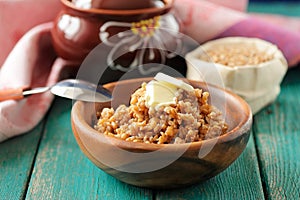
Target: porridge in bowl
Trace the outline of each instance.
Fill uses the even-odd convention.
[[[161,73],[158,73],[150,83],[142,83],[141,87],[134,92],[131,97],[129,106],[121,105],[116,109],[110,108],[105,108],[97,114],[99,118],[95,128],[99,132],[128,141],[159,144],[186,143],[199,141],[216,137],[225,134],[228,128],[226,123],[223,118],[222,113],[216,108],[208,103],[209,92],[205,92],[182,81]]]

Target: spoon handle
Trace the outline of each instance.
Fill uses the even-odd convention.
[[[24,88],[22,87],[19,88],[7,89],[0,90],[0,101],[11,100],[19,100],[24,98],[23,91]]]

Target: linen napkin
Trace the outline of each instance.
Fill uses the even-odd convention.
[[[33,87],[50,86],[57,82],[62,76],[68,76],[68,70],[63,69],[69,65],[69,63],[57,57],[52,47],[50,30],[54,24],[50,22],[37,26],[26,33],[13,49],[7,58],[0,71],[0,89],[11,88],[24,87],[28,86]],[[50,106],[54,96],[48,92],[34,95],[18,101],[10,100],[0,102],[0,142],[11,137],[27,132],[38,124],[45,114]]]
[[[300,35],[299,31],[295,31],[291,28],[287,28],[287,25],[283,27],[279,21],[284,19],[278,16],[277,18],[265,16],[254,15],[230,8],[227,3],[226,7],[209,1],[189,0],[176,0],[175,3],[174,13],[180,21],[183,32],[199,42],[200,44],[209,40],[231,36],[235,36],[256,37],[270,42],[278,46],[278,47],[283,53],[287,60],[290,67],[295,66],[300,62]],[[298,20],[285,18],[285,22],[289,21],[288,25]],[[232,5],[235,3],[232,0]]]

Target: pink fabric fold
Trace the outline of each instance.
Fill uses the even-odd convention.
[[[26,86],[35,87],[46,86],[50,86],[57,82],[59,79],[66,62],[59,58],[57,58],[52,47],[50,31],[53,25],[52,23],[47,23],[38,26],[29,31],[16,45],[7,58],[0,71],[0,89],[21,87]],[[26,132],[30,130],[38,124],[49,108],[53,99],[53,95],[49,92],[41,94],[33,95],[19,101],[11,100],[0,102],[0,142],[6,139]]]
[[[27,32],[32,28],[40,24],[52,21],[57,14],[60,10],[62,6],[61,5],[60,0],[0,0],[0,44],[1,48],[0,59],[0,65],[1,67],[6,58],[15,45],[23,36]]]
[[[248,13],[252,16],[265,21],[269,23],[271,23],[277,26],[277,27],[281,27],[289,30],[300,34],[300,18],[298,17],[292,17],[288,16],[271,14],[255,13]]]
[[[204,0],[218,5],[225,7],[235,10],[239,11],[244,12],[247,10],[248,2],[248,0]]]
[[[229,27],[232,26],[242,20],[247,18],[247,15],[245,13],[226,7],[206,1],[192,0],[176,0],[174,7],[174,13],[180,23],[183,32],[197,41],[197,42],[202,43],[212,39],[217,35],[225,30]]]

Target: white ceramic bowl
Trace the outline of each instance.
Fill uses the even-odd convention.
[[[187,78],[193,80],[202,81],[223,87],[232,91],[246,100],[251,107],[253,114],[257,113],[261,109],[275,100],[280,92],[280,84],[287,70],[288,66],[286,59],[280,50],[274,45],[266,41],[257,38],[235,37],[229,37],[210,41],[200,46],[186,55],[187,67]],[[229,66],[209,61],[205,61],[199,58],[201,55],[220,46],[246,45],[249,44],[253,44],[259,52],[264,52],[267,54],[273,54],[273,58],[270,60],[259,64],[251,65]]]

